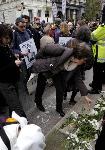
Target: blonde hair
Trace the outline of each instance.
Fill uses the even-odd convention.
[[[60,25],[61,32],[66,35],[68,35],[69,34],[68,25],[66,22],[62,22]]]

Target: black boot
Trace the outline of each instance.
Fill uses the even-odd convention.
[[[45,112],[45,109],[43,105],[42,104],[42,99],[40,100],[41,99],[37,100],[35,98],[34,102],[35,102],[37,107],[40,111]]]
[[[74,99],[70,99],[69,104],[71,105],[75,105],[77,103]]]
[[[67,92],[64,92],[63,99],[66,100],[67,98]]]
[[[42,104],[38,104],[36,103],[37,108],[41,111],[44,112],[45,112],[45,109],[43,105]]]
[[[56,110],[60,115],[62,117],[66,116],[65,115],[65,114],[61,108],[59,109],[60,108],[56,108]]]
[[[79,90],[77,89],[73,89],[73,90],[70,101],[69,102],[70,105],[75,105],[76,103],[76,101],[74,99],[76,95]]]

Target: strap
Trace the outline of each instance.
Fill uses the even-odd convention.
[[[0,136],[3,141],[8,149],[9,150],[11,150],[10,141],[8,137],[5,132],[4,128],[2,127],[0,127]]]
[[[95,62],[97,62],[98,56],[98,45],[96,43],[96,53],[95,58]]]

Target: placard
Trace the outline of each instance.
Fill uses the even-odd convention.
[[[19,45],[21,50],[21,52],[29,53],[28,54],[28,55],[24,57],[26,63],[27,69],[31,67],[35,61],[35,56],[37,53],[37,48],[36,47],[33,39],[29,39],[28,41],[24,42],[23,43]]]
[[[59,44],[62,46],[66,46],[67,42],[73,37],[59,37]]]

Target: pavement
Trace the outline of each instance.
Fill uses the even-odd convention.
[[[35,104],[34,102],[34,98],[35,92],[31,95],[27,95],[24,91],[21,85],[20,90],[20,99],[23,105],[25,111],[27,115],[28,119],[30,123],[33,123],[41,127],[44,134],[47,135],[52,129],[62,118],[55,110],[56,103],[55,88],[53,87],[46,87],[46,89],[43,96],[43,104],[46,110],[45,112],[42,112],[37,109]],[[80,94],[78,93],[75,99],[77,102],[75,106],[70,106],[69,103],[68,104],[71,94],[69,91],[68,95],[67,100],[64,101],[63,105],[64,111],[66,114],[71,111],[76,111],[80,110],[80,106],[83,106],[84,108],[85,102],[83,99],[82,100]],[[92,70],[90,70],[86,72],[86,78],[85,82],[88,88],[89,88],[88,84],[92,81]],[[94,101],[100,96],[98,95],[91,95],[89,96],[92,100],[92,105],[94,105]],[[34,89],[32,90],[34,91]]]

